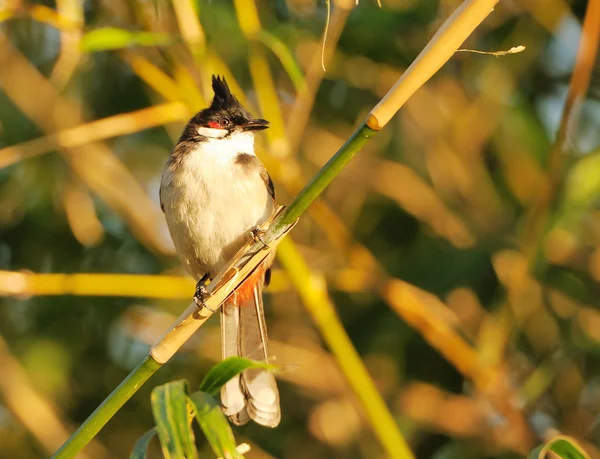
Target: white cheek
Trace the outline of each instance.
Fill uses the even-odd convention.
[[[204,127],[199,127],[197,130],[198,134],[205,137],[210,138],[214,138],[216,139],[225,137],[228,133],[229,132],[225,129],[221,129]]]

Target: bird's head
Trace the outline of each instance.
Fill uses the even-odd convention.
[[[227,138],[236,134],[252,134],[269,127],[269,121],[262,119],[256,119],[248,112],[231,92],[227,83],[224,78],[212,75],[212,87],[214,91],[214,97],[210,106],[196,114],[188,124],[181,138],[194,139],[200,141],[208,139],[216,139]]]

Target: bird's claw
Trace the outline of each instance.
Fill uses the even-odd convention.
[[[214,313],[217,312],[211,308],[207,305],[205,301],[208,297],[208,293],[205,284],[205,278],[203,278],[197,283],[195,293],[193,298],[196,305],[200,308],[205,308],[210,311]]]
[[[266,232],[266,230],[258,226],[256,226],[251,229],[250,233],[252,238],[255,242],[261,242],[265,248],[270,248],[270,247],[262,238],[262,237]]]

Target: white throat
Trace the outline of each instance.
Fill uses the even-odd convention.
[[[207,138],[222,138],[226,136],[229,130],[225,129],[205,127],[202,126],[197,129],[198,134]]]
[[[199,166],[204,168],[219,164],[228,164],[235,160],[240,153],[255,155],[254,146],[254,134],[249,132],[238,132],[222,138],[214,137],[207,137],[205,141],[199,143],[195,149],[187,155],[186,161],[192,168]]]

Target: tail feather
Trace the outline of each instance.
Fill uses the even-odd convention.
[[[262,282],[256,282],[250,295],[239,294],[222,306],[221,315],[223,358],[235,355],[254,360],[268,362],[269,357],[268,342],[262,299]],[[251,419],[257,423],[269,427],[275,427],[279,424],[281,417],[279,395],[275,378],[270,371],[263,369],[248,369],[231,380],[223,386],[221,393],[222,402],[225,412],[235,425],[243,425]]]
[[[238,350],[240,315],[240,310],[235,304],[229,303],[225,303],[221,309],[222,359],[238,355]],[[221,391],[221,398],[223,409],[226,415],[233,415],[243,410],[245,405],[245,398],[241,388],[240,376],[237,375],[224,385]]]

